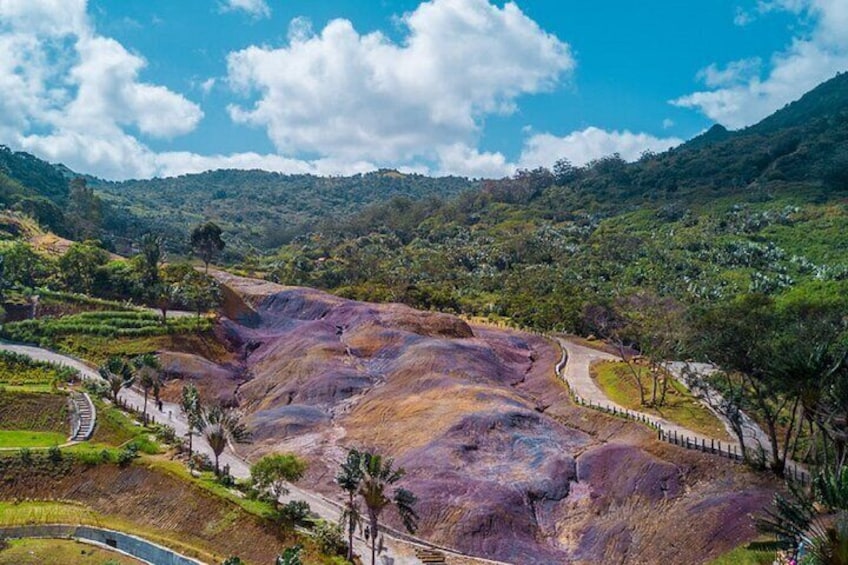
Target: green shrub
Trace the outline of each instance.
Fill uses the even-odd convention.
[[[60,447],[53,445],[48,450],[48,459],[51,463],[56,464],[60,463],[63,457]]]
[[[341,524],[329,522],[325,520],[318,520],[313,527],[313,535],[321,552],[330,555],[342,555],[346,554],[347,548],[347,543],[342,529]]]
[[[138,452],[138,446],[133,442],[129,444],[118,453],[117,461],[120,467],[125,467],[132,463],[133,460],[139,457]]]
[[[281,523],[289,525],[301,525],[305,523],[311,512],[310,506],[307,502],[300,500],[293,500],[281,506],[277,513],[277,518]]]

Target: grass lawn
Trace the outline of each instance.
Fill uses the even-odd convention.
[[[65,443],[68,435],[55,432],[42,432],[23,430],[0,430],[0,448],[41,447],[48,447]]]
[[[737,548],[711,561],[708,565],[770,565],[774,562],[776,555],[776,549],[772,543],[755,541]]]
[[[719,419],[688,392],[685,387],[675,380],[671,379],[664,406],[657,408],[640,406],[639,391],[626,364],[622,362],[601,362],[592,365],[592,376],[601,389],[610,400],[627,408],[658,416],[709,437],[724,440],[730,439],[725,428]],[[643,380],[647,385],[651,380],[646,376]],[[641,370],[647,372],[647,368],[642,366]]]
[[[269,503],[259,500],[246,498],[217,481],[213,472],[202,472],[199,477],[193,476],[185,465],[180,462],[166,459],[161,457],[148,457],[143,459],[143,463],[183,480],[192,483],[217,496],[235,503],[246,511],[259,517],[268,518],[273,514],[273,507]]]
[[[79,542],[74,540],[52,539],[22,539],[18,540],[10,540],[6,549],[0,550],[0,565],[41,565],[47,563],[60,563],[78,565],[139,565],[143,562],[127,556],[96,546]]]
[[[32,393],[52,393],[56,391],[56,387],[50,384],[33,384],[11,385],[0,382],[0,388],[5,392]]]

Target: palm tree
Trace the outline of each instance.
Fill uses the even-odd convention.
[[[108,358],[105,364],[98,369],[101,376],[108,384],[113,402],[117,405],[118,401],[118,396],[122,388],[128,388],[133,384],[134,378],[131,367],[122,357],[113,356]]]
[[[359,493],[367,509],[370,531],[372,565],[376,564],[377,541],[379,529],[378,519],[383,510],[393,504],[404,525],[410,533],[415,533],[418,517],[413,508],[417,500],[414,494],[404,488],[396,488],[391,495],[387,491],[405,475],[405,470],[401,468],[394,469],[394,461],[390,458],[385,459],[380,455],[367,452],[362,454],[361,463],[362,479],[359,485]]]
[[[249,441],[250,434],[234,410],[225,408],[219,405],[204,409],[202,415],[202,434],[212,450],[215,457],[215,474],[220,475],[219,458],[230,441],[239,443]]]
[[[188,427],[187,435],[188,437],[188,458],[191,462],[193,447],[193,436],[195,431],[200,431],[202,427],[202,416],[199,395],[196,387],[193,384],[183,385],[180,402],[180,406],[187,419]]]
[[[147,406],[149,393],[152,389],[157,397],[159,392],[161,381],[160,371],[161,367],[157,357],[151,353],[147,353],[134,358],[133,363],[135,367],[139,385],[142,387],[144,394],[143,417],[143,423],[146,425],[148,421],[147,414]]]
[[[340,472],[336,475],[335,482],[349,495],[340,521],[347,528],[348,538],[347,561],[353,562],[353,539],[356,526],[361,524],[362,517],[356,499],[364,474],[362,470],[362,453],[355,449],[351,449],[348,453],[346,461],[342,463]]]

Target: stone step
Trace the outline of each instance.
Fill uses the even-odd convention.
[[[442,552],[428,549],[416,549],[415,552],[417,558],[425,565],[439,565],[446,564],[446,557]]]
[[[84,393],[73,393],[71,397],[75,414],[78,419],[79,426],[76,432],[71,439],[73,441],[85,441],[90,437],[94,429],[96,418],[96,412],[88,399]]]

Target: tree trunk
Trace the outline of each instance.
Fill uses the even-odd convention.
[[[146,387],[144,390],[143,418],[143,421],[144,425],[147,425],[147,416],[146,409],[147,411],[148,394],[148,390]]]
[[[795,425],[800,398],[796,396],[792,406],[791,415],[785,437],[782,458],[782,466],[785,467],[788,456],[788,452],[791,441],[791,435]],[[800,428],[798,433],[800,435]]]
[[[372,565],[376,565],[376,547],[378,532],[378,522],[377,515],[373,511],[369,511],[371,528],[371,551],[372,557],[371,561]]]
[[[192,458],[193,448],[193,434],[190,428],[188,431],[188,458],[190,462]]]
[[[779,476],[783,476],[784,469],[784,465],[780,458],[780,452],[777,440],[777,436],[776,423],[774,418],[767,418],[767,428],[771,445],[772,459],[772,469],[775,474]]]
[[[349,505],[348,510],[349,514],[348,521],[348,543],[347,560],[352,563],[353,561],[353,540],[355,528],[355,522],[353,513],[354,511],[354,494],[351,490],[349,493]]]
[[[670,373],[669,369],[665,366],[665,362],[660,368],[662,368],[662,384],[660,398],[659,402],[659,406],[664,406],[669,383]]]
[[[659,377],[655,367],[652,365],[649,369],[651,372],[652,386],[651,405],[656,408],[657,405],[657,399],[658,379]]]
[[[216,477],[220,476],[219,463],[219,453],[215,452],[213,452],[215,456],[215,473]]]

